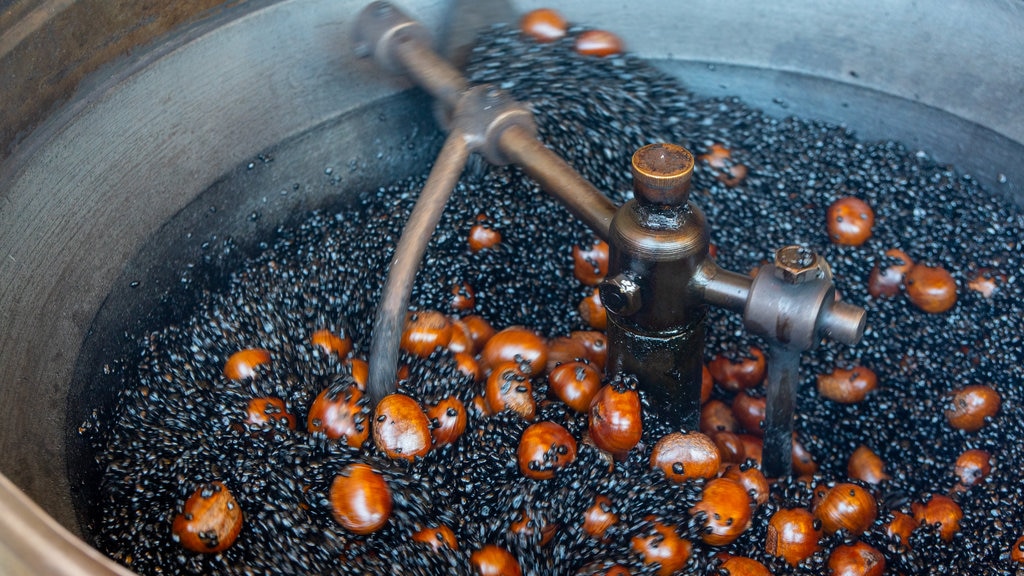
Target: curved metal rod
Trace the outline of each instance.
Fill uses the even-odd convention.
[[[782,345],[773,343],[770,347],[766,388],[767,393],[762,468],[764,475],[769,478],[785,477],[792,474],[792,450],[797,389],[799,384],[800,351],[790,349]]]
[[[369,359],[368,397],[372,405],[395,390],[398,358],[402,331],[415,277],[428,244],[448,200],[466,164],[470,151],[463,131],[453,130],[447,137],[399,240],[392,258],[387,279],[374,321]]]

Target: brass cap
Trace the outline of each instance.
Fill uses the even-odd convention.
[[[634,190],[637,198],[653,204],[675,206],[687,203],[694,162],[692,154],[684,147],[669,143],[657,143],[642,147],[635,152],[632,158],[631,167],[634,180]]]

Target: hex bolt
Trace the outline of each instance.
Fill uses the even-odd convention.
[[[790,245],[778,249],[775,254],[775,264],[774,275],[788,284],[801,284],[811,280],[831,278],[831,269],[825,260],[809,248],[797,245]]]
[[[630,316],[639,310],[642,304],[639,283],[625,274],[619,274],[602,282],[599,288],[601,300],[606,309],[623,316]]]

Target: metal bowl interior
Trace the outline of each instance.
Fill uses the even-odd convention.
[[[169,33],[96,72],[0,163],[0,350],[0,471],[64,528],[80,531],[73,495],[79,497],[79,512],[88,514],[87,465],[76,448],[77,428],[92,407],[111,401],[119,367],[103,364],[133,343],[136,336],[190,307],[194,286],[216,282],[278,226],[294,221],[307,209],[351,202],[358,193],[426,168],[440,143],[429,103],[423,95],[353,56],[347,37],[362,0],[251,1],[226,8]],[[795,2],[782,7],[743,1],[725,11],[717,2],[646,4],[644,10],[624,10],[620,2],[566,2],[558,8],[573,22],[616,30],[633,50],[706,95],[735,95],[778,116],[793,115],[844,123],[867,139],[892,138],[962,168],[1009,202],[1024,203],[1024,62],[1024,3],[1003,1],[955,2],[939,9],[887,0],[868,13],[853,2]],[[39,511],[16,507],[17,513],[0,516],[0,567],[23,568],[24,539],[13,538]],[[433,30],[440,30],[449,6],[441,1],[409,1],[401,5]],[[521,12],[541,5],[531,0],[516,5]]]

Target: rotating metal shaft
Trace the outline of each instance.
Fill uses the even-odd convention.
[[[401,335],[415,275],[434,229],[471,151],[481,153],[489,162],[501,165],[515,162],[601,237],[606,238],[616,206],[554,153],[537,140],[532,114],[502,91],[490,86],[469,87],[462,74],[432,49],[429,33],[418,23],[387,2],[373,2],[360,13],[356,26],[356,52],[366,56],[372,55],[379,64],[393,72],[406,74],[441,103],[450,133],[396,248],[376,315],[371,339],[368,396],[372,404],[394,390]]]

